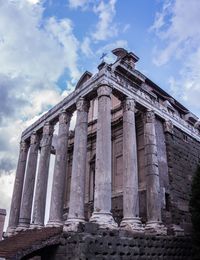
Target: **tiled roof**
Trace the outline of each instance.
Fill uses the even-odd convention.
[[[7,238],[5,240],[1,241],[0,242],[0,257],[15,257],[15,259],[21,259],[16,256],[22,255],[26,252],[30,253],[34,251],[42,248],[46,246],[59,243],[60,234],[62,233],[62,227],[43,227],[45,228],[37,229],[32,229],[20,232],[17,234]]]

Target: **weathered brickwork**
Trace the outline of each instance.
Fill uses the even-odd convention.
[[[136,235],[123,231],[114,230],[110,231],[97,228],[95,225],[87,224],[84,232],[78,233],[64,234],[64,239],[62,239],[62,244],[53,248],[51,246],[51,251],[45,250],[38,253],[41,255],[41,260],[91,260],[95,259],[102,260],[145,260],[149,259],[154,260],[162,259],[171,260],[177,259],[178,260],[188,260],[192,258],[191,243],[190,238],[182,237],[176,237],[170,236],[166,237],[158,236],[152,236]]]
[[[184,133],[175,127],[173,128],[173,134],[167,133],[165,135],[166,139],[167,155],[168,166],[170,189],[170,194],[169,209],[171,213],[171,217],[173,224],[179,225],[184,229],[185,233],[191,232],[191,217],[189,211],[189,203],[191,192],[191,188],[192,178],[197,168],[197,166],[200,162],[200,143],[195,140]]]

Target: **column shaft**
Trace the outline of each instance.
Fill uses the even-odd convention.
[[[71,115],[65,111],[60,112],[59,121],[59,129],[57,142],[56,153],[53,182],[51,198],[50,212],[48,225],[51,226],[59,226],[63,224],[63,215],[64,195],[64,191],[66,183],[65,182],[66,178],[67,164],[68,140],[69,127],[70,123]]]
[[[124,214],[123,220],[121,223],[121,227],[127,228],[137,232],[142,230],[141,226],[141,222],[139,218],[139,205],[138,182],[138,176],[137,153],[136,135],[135,120],[135,103],[133,99],[127,98],[123,102],[123,216]]]
[[[24,180],[24,176],[26,167],[27,156],[28,152],[28,145],[26,141],[21,141],[20,145],[20,149],[18,163],[17,167],[15,180],[12,198],[10,213],[9,222],[7,232],[8,235],[13,232],[16,228],[18,224],[19,218],[20,208],[22,193]]]
[[[88,115],[89,103],[82,98],[77,101],[77,115],[75,131],[75,135],[72,166],[71,187],[70,192],[69,211],[68,218],[65,224],[64,230],[66,231],[72,229],[77,229],[78,224],[85,221],[84,212],[85,188],[86,165],[87,155],[87,142],[88,120]]]
[[[39,163],[37,180],[36,187],[34,203],[33,218],[32,225],[36,227],[40,227],[44,225],[45,210],[46,202],[47,184],[48,180],[49,166],[50,160],[51,146],[53,134],[53,126],[46,122],[43,128],[43,134],[41,142],[41,150]]]
[[[31,141],[30,145],[28,161],[24,186],[22,200],[20,211],[20,215],[18,229],[28,228],[30,226],[33,197],[35,181],[36,172],[38,155],[39,143],[39,136],[34,132],[31,137]]]
[[[160,190],[159,171],[158,167],[157,146],[155,128],[155,115],[153,111],[147,111],[144,118],[144,134],[145,156],[145,167],[147,188],[146,192],[147,194],[146,199],[147,197],[147,220],[146,231],[152,233],[154,232],[164,234],[166,233],[166,229],[161,223],[161,205]]]
[[[97,129],[96,152],[95,184],[94,205],[94,211],[89,221],[98,223],[103,226],[116,227],[117,225],[114,220],[111,213],[111,199],[112,195],[111,186],[111,179],[112,175],[111,168],[111,93],[112,91],[110,87],[106,85],[102,85],[97,89],[98,97],[98,108]]]

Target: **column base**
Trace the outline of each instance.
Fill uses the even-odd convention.
[[[44,225],[42,224],[36,224],[32,223],[32,225],[31,223],[29,229],[40,229],[44,227]]]
[[[135,233],[143,233],[144,231],[144,229],[140,220],[140,218],[136,217],[132,217],[134,218],[123,218],[122,222],[120,224],[120,228],[130,231],[134,232]]]
[[[93,212],[93,213],[90,219],[90,222],[98,224],[100,227],[105,228],[114,229],[118,228],[118,226],[116,222],[115,222],[111,213],[107,213]]]
[[[170,233],[172,233],[172,235],[177,236],[184,236],[184,229],[183,229],[178,225],[173,224],[170,228],[170,232],[171,231]]]
[[[16,228],[14,227],[8,227],[5,233],[4,234],[4,238],[7,238],[16,234]]]
[[[30,228],[30,224],[20,223],[16,229],[16,232],[19,232],[24,231]]]
[[[49,220],[46,226],[47,227],[59,227],[63,226],[63,222],[61,221],[51,221]]]
[[[79,228],[80,224],[84,224],[85,222],[85,220],[83,219],[69,218],[71,219],[68,219],[65,223],[63,227],[63,232],[77,232]]]
[[[167,235],[167,228],[161,223],[163,222],[154,221],[151,221],[147,222],[147,223],[145,227],[145,233],[148,234],[163,235]]]

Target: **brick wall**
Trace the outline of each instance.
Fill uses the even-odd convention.
[[[53,249],[52,247],[46,249],[42,255],[42,260],[81,260],[91,260],[95,259],[108,260],[133,260],[135,259],[140,260],[144,259],[145,260],[149,259],[153,260],[162,259],[170,260],[174,259],[181,260],[188,260],[192,258],[191,243],[191,239],[188,237],[178,237],[168,236],[166,237],[156,236],[134,235],[128,232],[115,230],[111,231],[100,229],[98,229],[97,225],[89,224],[85,226],[84,233],[69,233],[64,235],[65,239],[62,240],[62,244]]]
[[[176,225],[180,225],[184,229],[185,233],[191,233],[191,217],[189,211],[189,203],[191,192],[191,188],[192,178],[197,168],[198,163],[200,163],[200,143],[194,139],[188,136],[180,130],[174,127],[173,134],[167,132],[165,135],[166,139],[167,155],[168,164],[169,180],[169,203],[170,201],[169,209],[171,213],[172,223]]]

